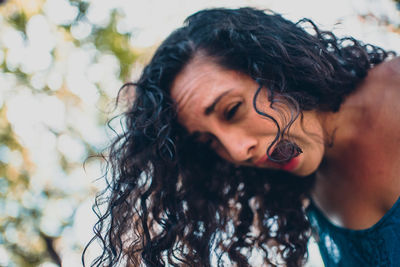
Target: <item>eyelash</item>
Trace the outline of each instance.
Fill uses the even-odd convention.
[[[227,110],[224,115],[225,119],[228,121],[230,120],[236,115],[237,111],[241,105],[243,103],[241,102],[237,102],[233,107]]]
[[[209,134],[206,136],[204,136],[200,137],[199,135],[195,134],[193,137],[196,141],[201,143],[207,146],[213,146],[218,142],[215,137],[211,134]],[[242,102],[236,102],[235,104],[230,106],[224,113],[224,116],[225,120],[229,121],[233,119],[241,105],[242,105]]]

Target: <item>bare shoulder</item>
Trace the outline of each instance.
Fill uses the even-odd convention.
[[[399,80],[400,78],[400,57],[396,57],[392,59],[379,64],[371,69],[369,72],[368,77],[376,79],[381,79],[387,81],[392,81]]]
[[[400,98],[400,57],[397,57],[383,62],[370,69],[367,76],[359,85],[351,97],[349,97],[347,102],[368,107],[369,110],[374,110],[374,108],[381,108],[383,103],[389,104],[389,105]],[[398,102],[396,101],[396,107]]]
[[[385,103],[382,101],[389,101],[389,103],[400,98],[400,57],[395,57],[395,58],[381,63],[375,66],[368,71],[368,75],[361,83],[358,88],[356,95],[359,96],[355,99],[366,101],[366,100],[371,103],[378,103],[376,102]]]
[[[400,56],[384,63],[382,64],[387,65],[388,71],[392,72],[393,74],[400,75]]]

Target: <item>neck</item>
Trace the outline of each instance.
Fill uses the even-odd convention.
[[[331,173],[332,169],[340,169],[337,167],[352,168],[353,159],[360,153],[364,153],[359,149],[369,137],[366,133],[370,126],[373,114],[371,114],[370,101],[366,98],[364,93],[355,91],[355,93],[347,97],[338,112],[325,112],[320,114],[320,121],[324,131],[325,152],[323,161],[318,171],[320,174]]]

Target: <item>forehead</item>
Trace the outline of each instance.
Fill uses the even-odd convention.
[[[211,104],[221,93],[238,87],[238,83],[241,83],[241,76],[244,75],[235,71],[223,69],[207,57],[198,56],[188,63],[175,79],[172,85],[170,94],[177,106],[178,116],[180,122],[187,126],[186,123],[196,123],[205,117],[204,112],[207,106]]]
[[[208,59],[202,56],[197,56],[192,60],[190,61],[176,77],[171,88],[171,97],[178,103],[189,97],[200,95],[204,98],[208,94],[216,92],[220,87],[220,83],[228,77],[232,75],[233,71],[229,71],[222,68],[211,60]],[[207,90],[207,94],[202,93]]]

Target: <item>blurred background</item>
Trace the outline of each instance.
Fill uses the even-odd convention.
[[[94,156],[104,151],[114,134],[107,126],[107,121],[120,112],[115,106],[115,99],[119,88],[126,82],[136,78],[159,42],[175,28],[181,25],[186,16],[202,8],[222,6],[228,7],[251,6],[271,9],[281,13],[287,18],[297,20],[303,17],[312,18],[322,28],[333,31],[340,36],[351,35],[364,41],[400,52],[400,1],[386,0],[338,0],[334,1],[244,0],[215,1],[205,0],[111,0],[0,0],[0,266],[81,266],[81,252],[92,236],[92,227],[97,219],[91,209],[96,192],[103,188],[102,171],[102,159]],[[315,243],[310,243],[310,258],[308,266],[322,266]],[[96,245],[88,252],[88,261],[96,255]]]

